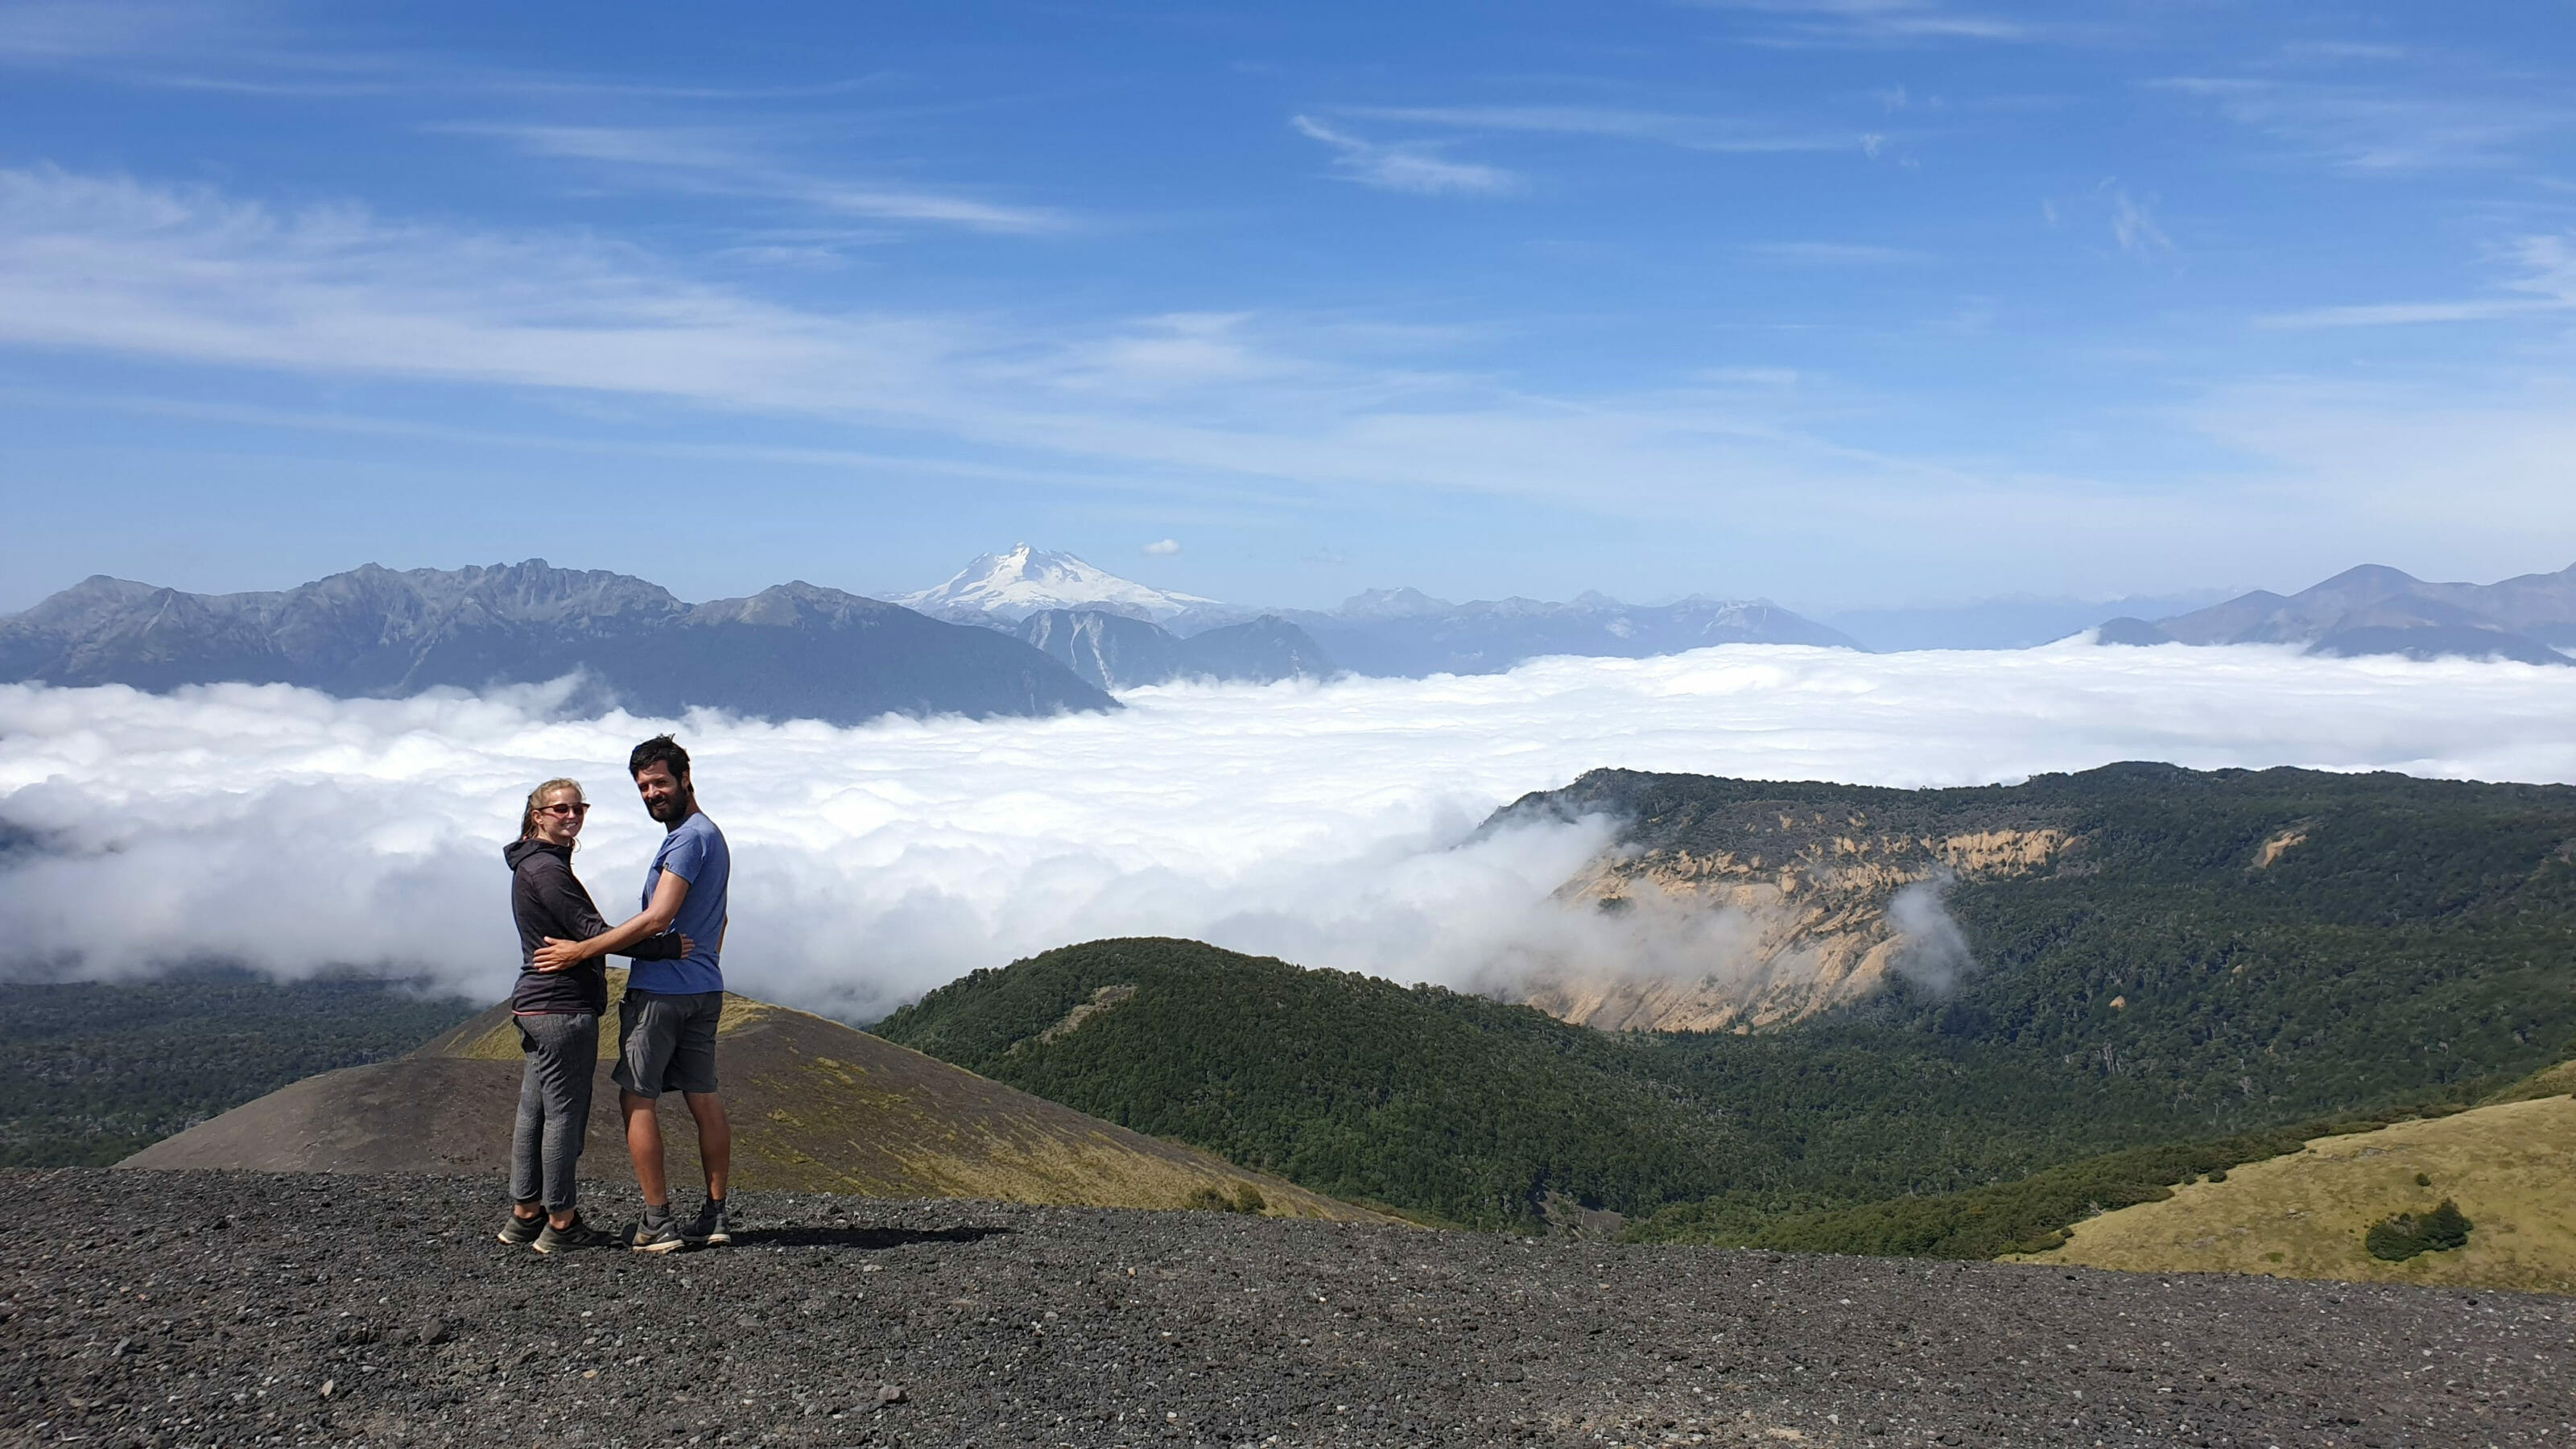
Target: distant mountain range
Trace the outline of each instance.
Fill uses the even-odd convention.
[[[1326,675],[1342,669],[1373,676],[1500,673],[1536,656],[1571,655],[1641,658],[1726,643],[1779,643],[1861,648],[1851,637],[1766,602],[1694,598],[1662,606],[1632,606],[1593,592],[1563,604],[1519,598],[1453,604],[1409,588],[1372,590],[1353,597],[1336,611],[1252,610],[1125,580],[1072,555],[1019,545],[1007,553],[982,555],[936,588],[892,596],[893,601],[949,620],[1006,628],[1071,665],[1085,678],[1113,689],[1189,675],[1258,679]],[[1152,626],[1153,634],[1109,622],[1119,618]]]
[[[1927,650],[1997,650],[2030,648],[2062,640],[2120,617],[2159,618],[2205,607],[2229,596],[2229,589],[2204,589],[2157,595],[2134,595],[2105,601],[2068,596],[2010,595],[1956,603],[1846,609],[1819,615],[1820,621],[1857,639],[1876,653]]]
[[[346,697],[403,696],[442,685],[470,689],[583,675],[589,705],[667,716],[698,705],[758,716],[851,723],[890,713],[984,717],[1117,709],[1116,700],[1043,652],[1005,634],[938,621],[895,605],[798,582],[747,597],[690,605],[650,582],[616,573],[559,569],[532,559],[516,565],[396,571],[371,565],[284,591],[203,596],[99,575],[0,622],[0,679],[70,686],[117,683],[150,690],[213,682],[290,683]]]
[[[1860,649],[1847,635],[1763,600],[1735,601],[1696,597],[1661,606],[1628,605],[1594,592],[1563,604],[1519,598],[1454,603],[1407,588],[1358,594],[1333,613],[1283,611],[1280,617],[1301,626],[1341,664],[1361,674],[1407,677],[1501,673],[1529,659],[1549,655],[1644,658],[1729,643],[1793,644]]]
[[[2258,590],[2201,610],[2151,622],[2133,617],[2112,619],[2100,627],[2099,643],[2113,645],[2274,643],[2303,645],[2307,653],[2332,656],[2399,655],[2421,659],[2442,656],[2509,659],[2538,664],[2568,664],[2576,647],[2576,565],[2556,573],[2523,575],[2490,585],[2426,582],[2386,566],[2366,565],[2346,571],[2290,597]]]

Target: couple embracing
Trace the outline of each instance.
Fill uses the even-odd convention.
[[[697,806],[687,752],[667,734],[635,746],[627,766],[646,810],[667,831],[644,878],[640,913],[609,927],[570,865],[589,807],[577,782],[562,778],[539,785],[528,797],[517,839],[504,852],[514,876],[512,903],[524,953],[512,1005],[526,1060],[512,1152],[513,1211],[499,1241],[545,1253],[623,1242],[634,1250],[658,1253],[731,1241],[726,1205],[731,1133],[716,1079],[715,1046],[724,993],[719,961],[725,932],[730,859],[724,836]],[[642,1222],[620,1238],[584,1222],[577,1211],[575,1173],[585,1142],[607,993],[604,958],[613,953],[634,961],[619,1012],[615,1069],[629,1152],[645,1204]],[[697,1129],[708,1200],[694,1219],[684,1223],[672,1215],[657,1103],[666,1091],[682,1092]]]

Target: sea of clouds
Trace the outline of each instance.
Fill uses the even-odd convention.
[[[995,722],[887,720],[858,728],[729,719],[559,718],[560,688],[357,702],[284,687],[214,686],[158,696],[127,690],[0,686],[0,972],[112,975],[217,959],[293,975],[341,963],[422,973],[485,998],[501,996],[518,962],[501,855],[529,786],[554,774],[584,779],[598,804],[576,864],[612,921],[631,909],[658,830],[634,802],[621,765],[632,742],[669,727],[692,749],[702,804],[732,841],[736,868],[725,966],[734,987],[865,1020],[957,975],[1066,943],[1122,934],[1179,934],[1314,965],[1473,987],[1518,963],[1681,970],[1728,935],[1629,940],[1635,926],[1555,906],[1549,894],[1611,840],[1609,821],[1549,822],[1478,834],[1493,808],[1600,766],[1910,786],[1994,782],[2139,758],[2201,767],[2294,765],[2522,781],[2576,781],[2576,670],[2454,661],[2312,659],[2270,647],[2106,649],[2071,643],[2037,650],[1897,654],[1739,645],[1650,660],[1544,659],[1499,676],[1136,690],[1123,713]]]

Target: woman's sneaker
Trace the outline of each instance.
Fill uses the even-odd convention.
[[[576,1213],[572,1221],[560,1228],[548,1223],[532,1244],[534,1251],[545,1254],[606,1245],[612,1241],[612,1235],[587,1223]]]
[[[517,1247],[528,1246],[535,1242],[547,1225],[547,1218],[542,1212],[532,1218],[521,1218],[513,1214],[496,1235],[498,1241],[506,1245]]]
[[[682,1231],[686,1241],[713,1246],[729,1244],[731,1240],[727,1201],[711,1199],[704,1204],[694,1220]]]

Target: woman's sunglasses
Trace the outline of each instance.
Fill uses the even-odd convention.
[[[588,803],[557,803],[539,807],[542,812],[559,816],[574,817],[585,815],[591,807]]]

